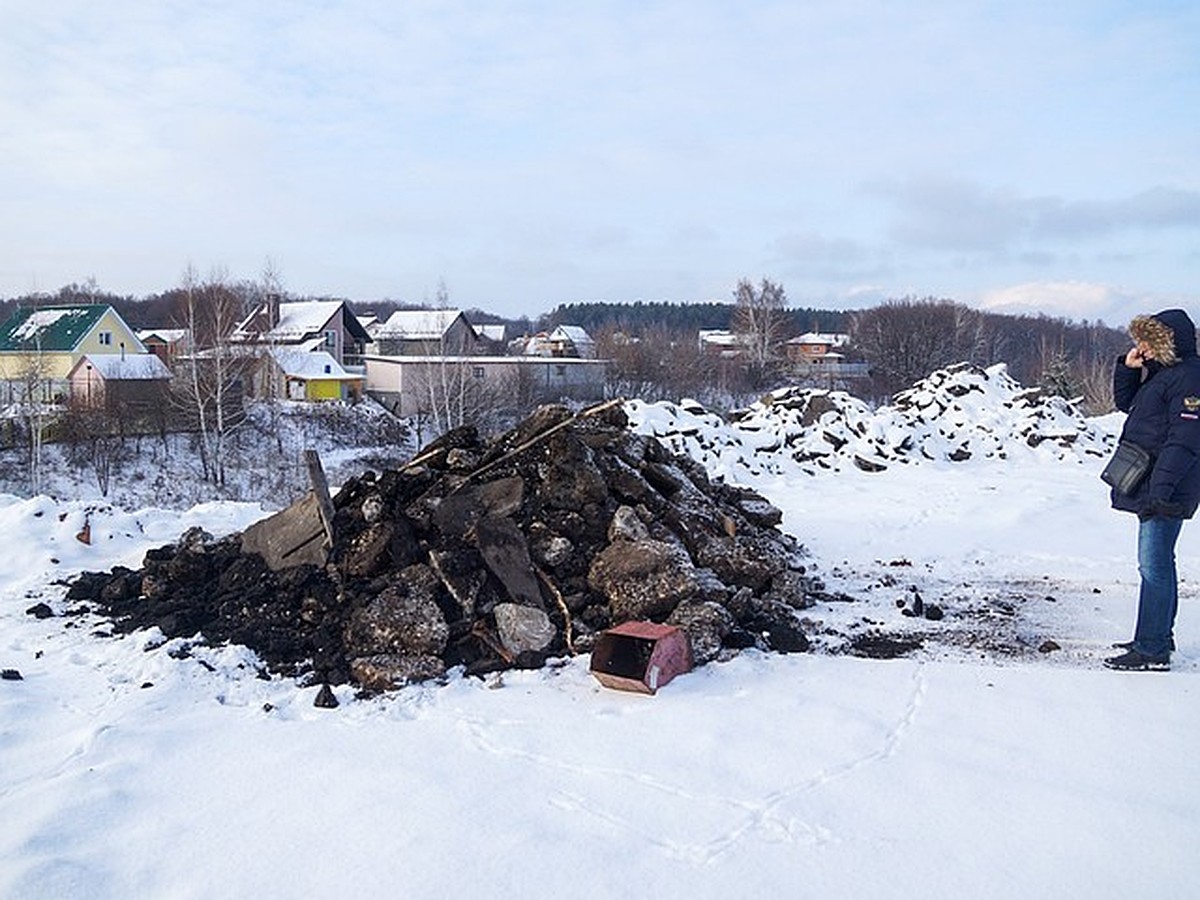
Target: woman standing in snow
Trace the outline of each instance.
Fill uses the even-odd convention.
[[[1126,494],[1114,486],[1111,497],[1112,508],[1138,514],[1138,559],[1140,589],[1134,640],[1114,645],[1126,652],[1105,660],[1106,667],[1125,671],[1168,670],[1178,601],[1175,547],[1184,520],[1192,517],[1200,503],[1200,359],[1197,355],[1195,324],[1184,310],[1170,309],[1151,316],[1136,316],[1128,328],[1135,345],[1115,365],[1113,381],[1114,405],[1128,414],[1120,438],[1149,452],[1152,461],[1146,476]]]

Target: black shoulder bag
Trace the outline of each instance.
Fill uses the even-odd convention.
[[[1143,448],[1129,441],[1120,440],[1112,457],[1100,475],[1102,480],[1120,493],[1128,495],[1133,493],[1152,467],[1153,459],[1150,453]]]

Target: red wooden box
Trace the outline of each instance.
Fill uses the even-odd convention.
[[[678,627],[643,621],[630,621],[606,630],[598,637],[592,653],[590,668],[593,675],[605,686],[617,689],[642,693],[653,694],[677,675],[690,671],[694,665],[687,636]]]

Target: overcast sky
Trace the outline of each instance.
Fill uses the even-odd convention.
[[[0,296],[10,297],[94,278],[103,290],[138,296],[179,285],[185,266],[254,280],[270,259],[290,293],[431,303],[443,281],[452,305],[532,317],[566,301],[729,300],[739,277],[780,281],[794,307],[860,308],[890,297],[937,296],[980,306],[1122,322],[1135,310],[1182,304],[1200,314],[1200,9],[1195,0],[935,2],[697,0],[302,2],[0,0]]]

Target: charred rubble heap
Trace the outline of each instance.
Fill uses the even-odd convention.
[[[330,535],[318,560],[297,565],[273,564],[245,547],[248,531],[219,540],[195,529],[175,544],[147,552],[142,569],[83,574],[69,589],[69,601],[112,618],[117,631],[128,632],[157,626],[168,638],[201,636],[210,643],[234,642],[252,648],[272,672],[334,684],[353,682],[372,692],[440,676],[460,664],[469,673],[543,665],[547,659],[590,650],[601,630],[631,619],[675,624],[685,631],[697,666],[749,646],[788,652],[808,649],[798,613],[821,587],[802,565],[803,547],[778,528],[781,512],[753,491],[710,480],[698,462],[671,454],[657,439],[630,431],[622,406],[615,401],[575,414],[561,406],[542,407],[513,430],[489,441],[468,427],[449,432],[399,469],[352,478],[332,499]]]

